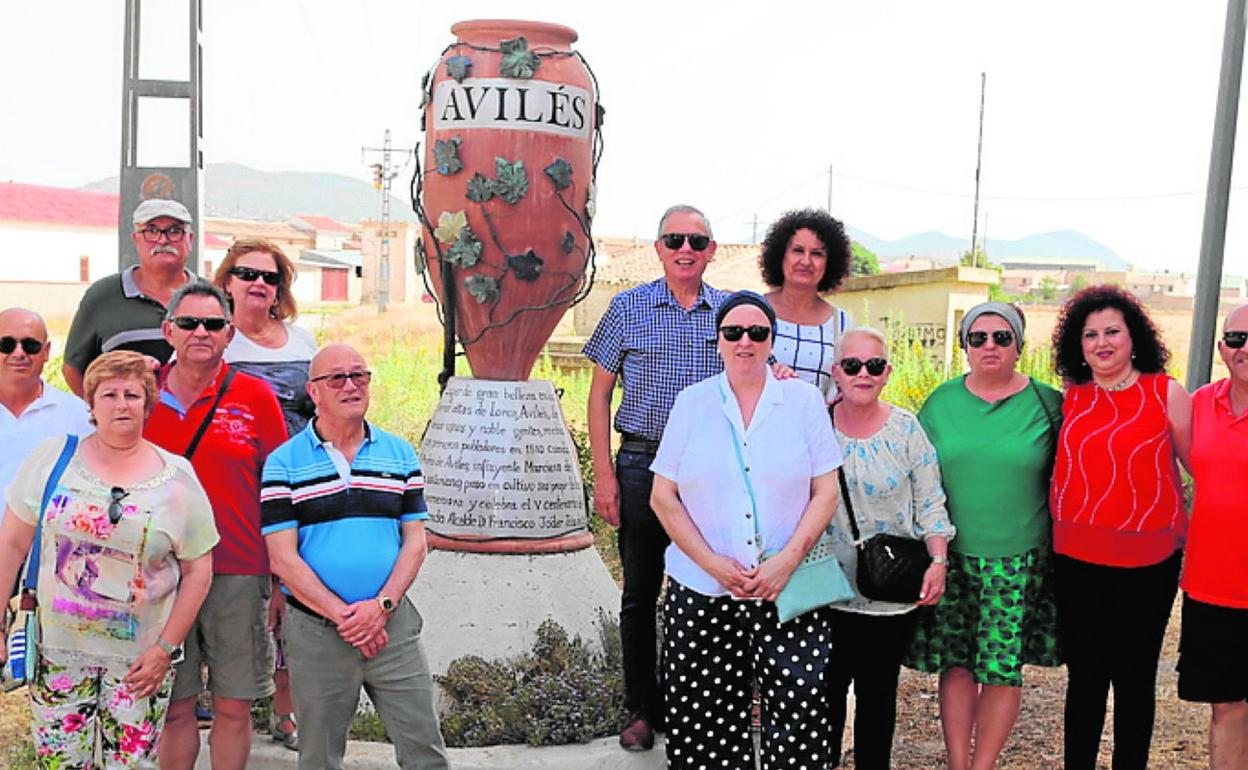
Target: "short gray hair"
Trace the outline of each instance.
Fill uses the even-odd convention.
[[[871,326],[856,326],[844,331],[836,343],[835,351],[838,364],[843,356],[843,347],[846,341],[853,338],[865,338],[870,339],[880,344],[885,358],[891,360],[890,350],[886,335],[881,331]]]
[[[218,301],[222,309],[223,315],[228,322],[232,322],[232,318],[229,303],[225,294],[220,288],[200,278],[196,278],[176,290],[172,295],[166,309],[165,319],[170,320],[176,316],[176,311],[182,300],[189,296],[204,296],[211,297]]]
[[[706,216],[702,211],[691,205],[683,204],[678,204],[670,207],[663,213],[658,226],[658,232],[655,239],[660,238],[664,235],[664,225],[666,221],[671,215],[679,213],[687,213],[695,215],[701,220],[707,236],[713,240],[714,236],[709,221]]]

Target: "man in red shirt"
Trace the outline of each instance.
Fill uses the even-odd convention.
[[[211,501],[221,541],[213,551],[213,585],[186,640],[185,661],[178,667],[160,752],[162,770],[192,770],[199,751],[199,740],[195,711],[196,700],[203,687],[200,667],[206,662],[214,715],[210,743],[213,770],[242,770],[246,767],[251,743],[250,701],[273,693],[273,651],[267,630],[267,612],[272,589],[267,552],[260,533],[259,479],[268,454],[287,439],[284,417],[272,391],[262,380],[231,370],[221,356],[234,332],[226,298],[216,286],[197,280],[177,290],[171,297],[162,331],[177,356],[161,373],[160,399],[146,425],[145,437],[169,451],[187,456]]]
[[[1201,387],[1192,397],[1192,434],[1191,465],[1195,494],[1181,586],[1184,592],[1180,649],[1178,695],[1185,700],[1211,704],[1210,765],[1213,770],[1248,768],[1248,543],[1248,344],[1248,305],[1240,305],[1227,316],[1218,349],[1231,377]]]

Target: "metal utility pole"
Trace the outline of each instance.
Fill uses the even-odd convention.
[[[1186,385],[1190,391],[1209,381],[1212,366],[1213,346],[1218,313],[1225,240],[1245,39],[1245,0],[1228,0],[1221,68],[1199,262],[1197,277]]]
[[[975,176],[975,189],[971,246],[972,266],[978,266],[977,238],[978,234],[978,215],[980,192],[982,161],[982,150],[983,128],[984,108],[986,85],[986,73],[981,72],[981,99],[979,113],[979,127],[977,153],[977,160]]]
[[[187,0],[189,22],[186,39],[189,67],[187,80],[144,79],[140,75],[140,26],[144,0],[126,0],[123,77],[122,134],[120,174],[120,220],[118,230],[118,257],[120,270],[138,263],[131,238],[130,215],[142,200],[154,198],[173,199],[183,203],[195,219],[193,229],[195,236],[186,266],[194,272],[198,270],[200,247],[202,240],[202,178],[203,160],[200,145],[202,138],[202,49],[201,0]],[[152,137],[142,132],[140,122],[145,116],[140,104],[156,106],[159,100],[174,100],[187,104],[187,124],[185,165],[177,166],[139,165],[151,148],[146,145]],[[140,154],[139,136],[144,136],[145,146]],[[159,136],[159,143],[170,141],[168,136]]]
[[[385,312],[389,300],[390,284],[390,202],[392,181],[398,174],[402,167],[397,167],[392,164],[392,156],[396,150],[392,148],[390,128],[385,130],[383,147],[362,147],[362,157],[371,152],[379,152],[383,155],[381,162],[372,164],[374,175],[374,187],[381,191],[382,222],[380,259],[379,259],[377,304],[379,313]],[[406,159],[410,159],[412,150],[400,147],[397,152],[404,153]]]
[[[827,201],[827,210],[830,215],[832,213],[833,199],[833,165],[829,163],[828,170]]]

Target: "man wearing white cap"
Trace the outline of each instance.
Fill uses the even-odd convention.
[[[76,394],[82,394],[82,376],[89,364],[102,353],[116,349],[133,350],[165,363],[173,353],[160,328],[165,315],[165,305],[175,290],[195,277],[185,267],[193,240],[192,216],[185,206],[175,200],[149,199],[140,203],[133,213],[134,230],[131,236],[136,248],[139,264],[95,282],[86,292],[73,320],[67,342],[63,370],[65,381]]]

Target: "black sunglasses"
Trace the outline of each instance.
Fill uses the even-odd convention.
[[[703,234],[691,233],[669,233],[661,235],[661,240],[666,247],[671,250],[679,250],[684,244],[687,241],[691,249],[699,252],[704,250],[708,247],[711,240],[709,236]]]
[[[330,388],[335,390],[342,389],[349,378],[357,388],[362,388],[368,385],[371,380],[371,371],[367,370],[361,370],[345,373],[337,373],[310,378],[309,382],[326,381]]]
[[[1007,347],[1013,345],[1015,340],[1013,332],[1009,330],[996,330],[991,333],[991,337],[996,346],[1001,347]],[[989,333],[985,331],[972,331],[967,333],[967,342],[971,348],[979,348],[986,344],[989,338]]]
[[[856,376],[865,365],[868,375],[875,376],[879,376],[883,374],[888,364],[886,359],[879,357],[874,357],[865,361],[854,357],[842,358],[839,364],[840,367],[845,374],[849,376]]]
[[[121,487],[113,486],[110,491],[110,502],[107,511],[110,522],[115,525],[122,519],[123,509],[121,502],[127,497],[129,493]]]
[[[1226,331],[1223,335],[1223,341],[1226,346],[1235,349],[1243,348],[1248,341],[1248,331]],[[4,338],[4,340],[0,340],[0,346],[7,340],[12,338]]]
[[[727,342],[736,342],[742,339],[742,337],[748,334],[749,339],[754,342],[759,343],[763,342],[768,339],[771,333],[771,327],[760,325],[743,326],[739,325],[726,325],[720,327],[719,331]]]
[[[181,239],[187,232],[186,228],[179,225],[173,225],[167,228],[162,229],[153,225],[147,225],[139,231],[146,242],[152,244],[158,243],[163,235],[171,242]]]
[[[209,332],[218,332],[224,329],[227,324],[226,318],[221,317],[175,316],[169,321],[183,331],[194,331],[197,327],[201,325]]]
[[[14,352],[20,344],[22,350],[25,354],[33,356],[39,353],[43,348],[45,343],[34,338],[26,337],[19,340],[11,336],[0,337],[0,354],[8,355]]]
[[[242,266],[235,266],[228,271],[230,275],[234,276],[245,282],[251,283],[257,280],[258,278],[263,279],[264,283],[270,286],[278,286],[281,280],[281,274],[277,271],[268,271],[250,267]]]

